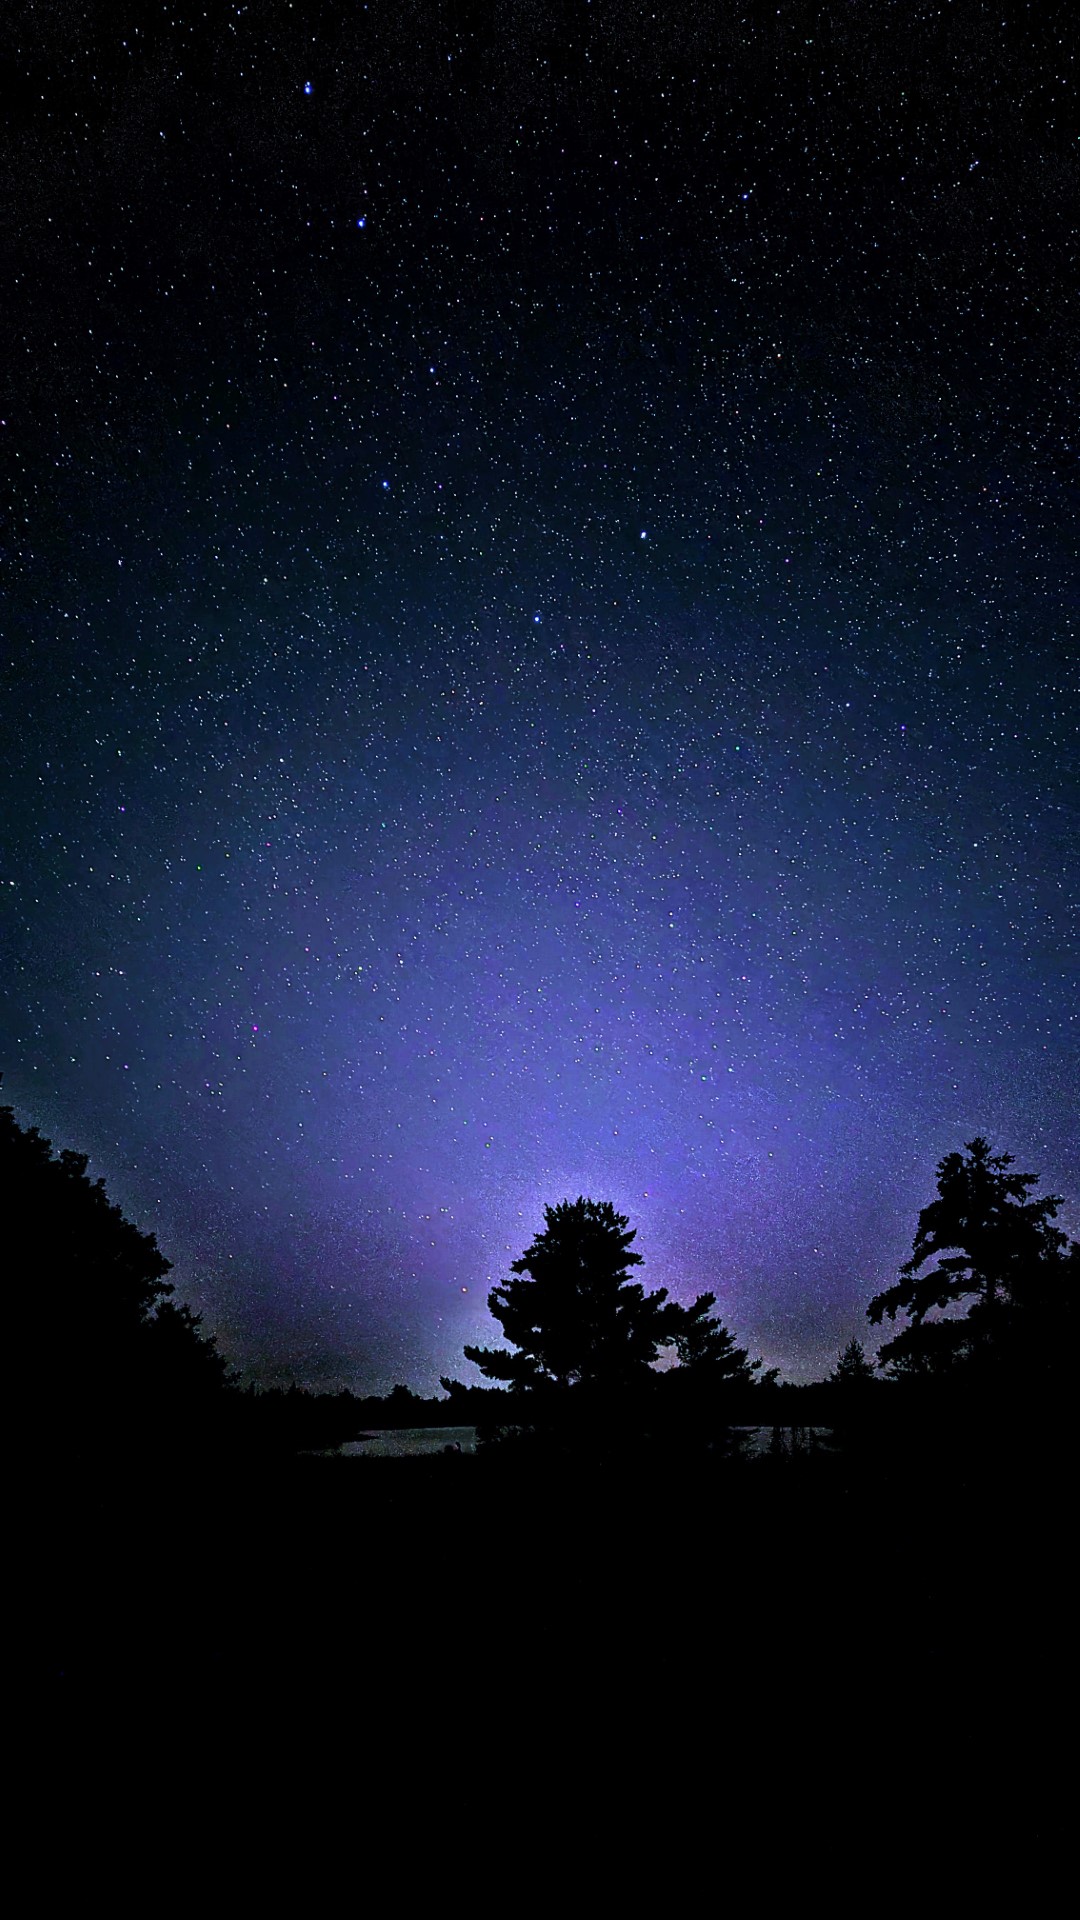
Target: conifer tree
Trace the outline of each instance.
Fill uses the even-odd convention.
[[[650,1383],[650,1369],[663,1348],[674,1348],[684,1383],[706,1391],[723,1384],[750,1384],[761,1365],[735,1344],[734,1336],[714,1317],[715,1295],[702,1294],[688,1307],[670,1300],[665,1287],[650,1292],[628,1275],[643,1257],[631,1248],[636,1233],[610,1203],[581,1198],[545,1208],[545,1228],[512,1267],[513,1278],[492,1290],[487,1304],[514,1349],[465,1347],[465,1355],[490,1379],[506,1382],[513,1388],[586,1387],[611,1390]]]
[[[636,1233],[610,1203],[581,1198],[544,1209],[545,1228],[512,1266],[514,1277],[491,1291],[487,1304],[516,1351],[465,1347],[465,1354],[488,1378],[505,1381],[515,1387],[627,1384],[653,1362],[666,1336],[666,1288],[650,1293],[629,1278],[629,1269],[643,1258],[631,1247]]]
[[[827,1377],[830,1383],[847,1389],[860,1388],[876,1381],[876,1375],[873,1363],[867,1359],[863,1345],[860,1341],[853,1339],[840,1351],[836,1364]]]
[[[1012,1155],[992,1153],[986,1139],[977,1136],[961,1153],[949,1153],[937,1167],[938,1197],[921,1211],[911,1257],[901,1268],[898,1282],[875,1297],[866,1310],[872,1323],[905,1315],[907,1323],[879,1349],[881,1362],[897,1375],[938,1375],[964,1368],[1028,1370],[1035,1355],[1046,1355],[1048,1343],[1060,1343],[1075,1316],[1077,1259],[1075,1247],[1066,1255],[1067,1239],[1052,1223],[1061,1203],[1057,1195],[1031,1196],[1039,1176],[1012,1172]],[[954,1311],[967,1302],[963,1316]]]

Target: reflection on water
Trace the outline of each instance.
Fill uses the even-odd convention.
[[[442,1453],[448,1448],[466,1454],[475,1452],[475,1426],[437,1426],[380,1430],[373,1430],[367,1438],[344,1444],[340,1450],[342,1455],[382,1458],[405,1457]]]
[[[797,1428],[786,1427],[776,1428],[768,1426],[751,1427],[739,1426],[732,1431],[745,1437],[744,1451],[745,1458],[754,1458],[766,1455],[773,1449],[773,1434],[779,1432],[781,1439],[781,1448],[786,1453],[798,1453],[827,1443],[831,1430],[821,1426]]]
[[[409,1428],[373,1430],[365,1439],[347,1443],[340,1448],[341,1455],[380,1458],[402,1458],[445,1453],[449,1449],[473,1455],[476,1445],[476,1428],[472,1426],[429,1426]],[[795,1429],[781,1428],[784,1452],[802,1452],[809,1446],[824,1442],[830,1430],[820,1427]],[[751,1458],[765,1454],[770,1450],[774,1429],[770,1427],[738,1427],[733,1430],[744,1437],[746,1456]]]

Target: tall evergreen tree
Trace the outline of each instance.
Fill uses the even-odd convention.
[[[488,1377],[518,1387],[589,1385],[609,1387],[626,1385],[651,1365],[666,1337],[666,1288],[650,1293],[627,1276],[643,1257],[631,1248],[636,1234],[610,1203],[581,1198],[544,1209],[545,1228],[512,1266],[514,1278],[491,1290],[487,1304],[516,1351],[466,1346],[464,1355]]]
[[[898,1375],[938,1375],[964,1369],[1028,1371],[1075,1316],[1076,1248],[1068,1255],[1066,1236],[1052,1224],[1062,1201],[1056,1195],[1032,1196],[1038,1175],[1012,1172],[1012,1155],[992,1153],[986,1140],[978,1136],[961,1153],[948,1154],[937,1167],[938,1198],[921,1211],[911,1257],[901,1268],[898,1282],[875,1297],[867,1309],[872,1324],[904,1315],[908,1323],[880,1348],[881,1362]],[[954,1310],[967,1302],[963,1316]]]
[[[662,1349],[674,1349],[684,1385],[711,1391],[719,1385],[751,1384],[761,1365],[735,1344],[734,1335],[714,1317],[715,1295],[703,1293],[689,1307],[670,1300],[666,1288],[649,1291],[628,1276],[641,1257],[631,1246],[636,1233],[610,1203],[580,1198],[545,1209],[545,1228],[512,1267],[515,1277],[492,1290],[488,1305],[515,1349],[466,1347],[465,1354],[487,1377],[518,1388],[581,1387],[611,1390],[650,1383],[652,1367]]]

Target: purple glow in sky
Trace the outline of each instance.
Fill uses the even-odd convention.
[[[1055,49],[1012,45],[987,13],[979,64],[935,15],[915,42],[899,18],[811,41],[768,9],[711,43],[694,9],[671,10],[661,36],[553,9],[555,61],[539,26],[434,15],[417,48],[380,4],[317,40],[274,4],[226,36],[189,8],[127,44],[74,11],[24,56],[40,79],[17,134],[4,431],[16,510],[9,535],[0,1068],[19,1117],[78,1149],[176,1264],[175,1279],[246,1370],[369,1389],[469,1376],[461,1345],[492,1337],[484,1298],[560,1198],[611,1199],[637,1229],[643,1280],[687,1298],[709,1288],[741,1341],[794,1379],[821,1375],[906,1254],[939,1157],[981,1132],[1069,1199],[1061,1224],[1080,1232],[1076,960],[1078,675],[1062,423],[1076,416],[1075,361],[1053,325],[1071,203]],[[1020,91],[1041,106],[1023,125],[1004,104]]]

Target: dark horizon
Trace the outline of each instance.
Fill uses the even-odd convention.
[[[458,1371],[441,1377],[435,1394],[400,1379],[388,1387],[302,1375],[289,1365],[242,1367],[168,1276],[174,1268],[154,1234],[128,1218],[83,1154],[21,1123],[13,1108],[0,1102],[0,1153],[12,1244],[37,1273],[44,1348],[59,1368],[60,1405],[90,1403],[98,1420],[114,1391],[118,1408],[153,1388],[161,1366],[183,1431],[193,1416],[216,1432],[211,1409],[253,1394],[317,1400],[295,1416],[353,1438],[349,1407],[333,1409],[333,1400],[363,1402],[371,1420],[379,1407],[400,1427],[407,1412],[425,1409],[469,1423],[519,1418],[531,1403],[542,1422],[599,1387],[609,1409],[628,1408],[651,1375],[655,1393],[692,1391],[730,1423],[830,1421],[870,1386],[898,1385],[908,1421],[927,1387],[936,1405],[988,1390],[999,1418],[1014,1393],[1042,1395],[1042,1412],[1060,1420],[1080,1247],[1068,1230],[1070,1211],[1062,1196],[1039,1191],[1039,1178],[980,1136],[941,1159],[935,1170],[936,1195],[919,1214],[912,1250],[892,1282],[864,1304],[860,1330],[833,1353],[830,1368],[801,1382],[740,1345],[713,1292],[704,1288],[690,1302],[642,1276],[636,1228],[609,1203],[582,1196],[543,1208],[544,1224],[487,1299],[489,1319],[510,1347],[464,1345]],[[585,1360],[602,1325],[618,1356],[616,1375],[564,1372],[567,1356],[552,1373],[549,1340],[564,1321],[576,1355]],[[130,1443],[141,1416],[129,1412],[121,1421]],[[800,1396],[811,1396],[814,1410],[799,1412]],[[883,1330],[875,1348],[866,1322]]]
[[[112,1198],[174,1261],[173,1280],[247,1377],[426,1392],[494,1331],[484,1303],[555,1202],[581,1193],[612,1202],[636,1227],[644,1282],[684,1302],[708,1289],[741,1343],[792,1380],[822,1378],[906,1257],[940,1157],[982,1134],[1067,1200],[1059,1224],[1080,1238],[1080,1026],[1076,1011],[1080,685],[1069,432],[1077,413],[1075,340],[1063,317],[1078,182],[1058,13],[860,8],[542,7],[499,18],[467,5],[406,21],[384,0],[331,20],[280,4],[210,17],[181,3],[168,20],[61,5],[9,25],[1,439],[14,512],[5,552],[1,1098],[60,1147],[86,1152]]]

